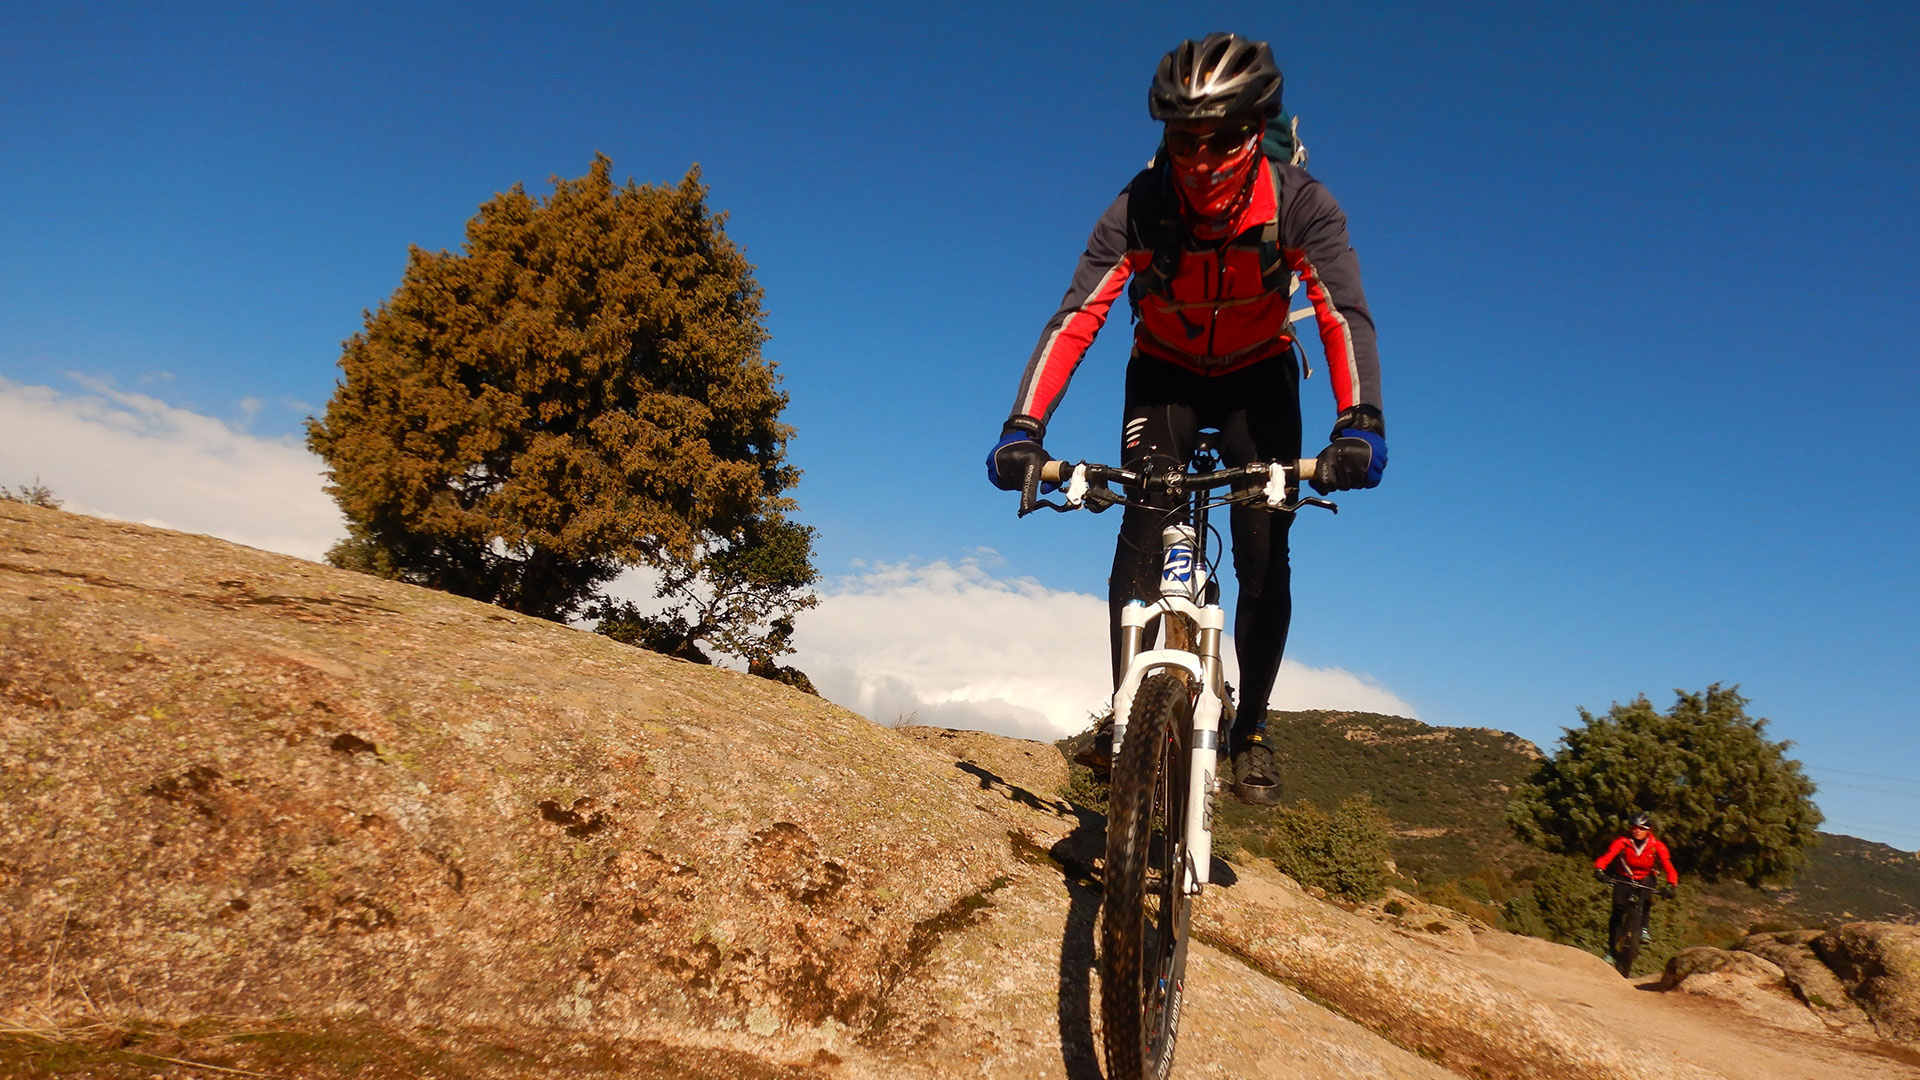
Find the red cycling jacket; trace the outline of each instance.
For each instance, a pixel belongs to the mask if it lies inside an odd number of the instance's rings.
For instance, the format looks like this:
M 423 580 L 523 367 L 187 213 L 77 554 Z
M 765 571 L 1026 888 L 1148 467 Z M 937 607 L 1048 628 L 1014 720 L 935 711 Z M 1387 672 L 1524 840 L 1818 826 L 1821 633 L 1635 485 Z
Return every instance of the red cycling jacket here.
M 1060 308 L 1046 326 L 1024 372 L 1011 415 L 1046 423 L 1057 406 L 1071 377 L 1131 277 L 1139 273 L 1155 284 L 1138 297 L 1135 351 L 1207 375 L 1221 375 L 1291 351 L 1292 340 L 1286 270 L 1296 274 L 1313 309 L 1327 359 L 1337 409 L 1381 403 L 1375 331 L 1361 285 L 1357 253 L 1350 247 L 1346 218 L 1327 190 L 1301 167 L 1270 162 L 1256 174 L 1254 194 L 1225 241 L 1201 241 L 1188 235 L 1163 282 L 1154 262 L 1156 244 L 1164 244 L 1163 209 L 1178 197 L 1166 189 L 1161 168 L 1145 169 L 1129 183 L 1095 226 Z M 1261 266 L 1262 251 L 1274 252 L 1280 263 Z
M 1617 861 L 1623 862 L 1634 881 L 1642 881 L 1652 873 L 1657 862 L 1663 870 L 1668 884 L 1677 884 L 1678 878 L 1670 858 L 1669 850 L 1662 841 L 1650 835 L 1647 839 L 1637 844 L 1629 837 L 1623 836 L 1616 839 L 1605 853 L 1595 861 L 1596 870 L 1618 870 L 1612 864 Z

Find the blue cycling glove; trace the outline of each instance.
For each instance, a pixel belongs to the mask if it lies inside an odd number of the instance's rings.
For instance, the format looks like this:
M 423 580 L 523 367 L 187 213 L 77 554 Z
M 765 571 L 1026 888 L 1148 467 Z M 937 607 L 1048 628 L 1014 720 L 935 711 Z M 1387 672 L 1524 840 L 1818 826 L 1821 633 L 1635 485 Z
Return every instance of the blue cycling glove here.
M 1356 405 L 1341 412 L 1336 420 L 1328 447 L 1318 455 L 1316 473 L 1310 480 L 1315 490 L 1324 495 L 1333 491 L 1372 488 L 1380 483 L 1387 461 L 1387 450 L 1384 440 L 1384 422 L 1379 409 L 1369 405 Z
M 997 488 L 1008 491 L 1019 491 L 1023 488 L 1029 469 L 1038 469 L 1050 459 L 1043 447 L 1038 434 L 1017 426 L 1011 421 L 985 460 L 988 479 Z M 1055 485 L 1048 484 L 1044 489 L 1051 490 Z

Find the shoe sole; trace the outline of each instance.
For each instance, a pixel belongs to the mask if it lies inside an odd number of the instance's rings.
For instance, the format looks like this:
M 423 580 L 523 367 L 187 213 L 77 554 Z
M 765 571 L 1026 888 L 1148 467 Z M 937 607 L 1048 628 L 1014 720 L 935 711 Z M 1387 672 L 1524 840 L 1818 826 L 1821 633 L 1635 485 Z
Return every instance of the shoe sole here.
M 1280 789 L 1278 785 L 1250 785 L 1243 783 L 1236 783 L 1233 787 L 1233 793 L 1238 800 L 1244 804 L 1258 806 L 1273 806 L 1280 804 Z

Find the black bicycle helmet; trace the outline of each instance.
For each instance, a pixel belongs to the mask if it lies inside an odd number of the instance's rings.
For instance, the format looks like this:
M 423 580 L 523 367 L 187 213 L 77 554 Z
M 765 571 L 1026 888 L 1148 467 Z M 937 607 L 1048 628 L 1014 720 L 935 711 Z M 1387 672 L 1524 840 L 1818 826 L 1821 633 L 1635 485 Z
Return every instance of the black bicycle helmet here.
M 1161 59 L 1149 94 L 1149 111 L 1155 121 L 1200 120 L 1233 117 L 1276 117 L 1281 111 L 1283 78 L 1267 43 L 1247 40 L 1231 33 L 1215 32 L 1200 40 L 1186 40 Z
M 1636 812 L 1629 821 L 1629 828 L 1645 828 L 1651 830 L 1654 824 L 1652 815 L 1646 812 Z

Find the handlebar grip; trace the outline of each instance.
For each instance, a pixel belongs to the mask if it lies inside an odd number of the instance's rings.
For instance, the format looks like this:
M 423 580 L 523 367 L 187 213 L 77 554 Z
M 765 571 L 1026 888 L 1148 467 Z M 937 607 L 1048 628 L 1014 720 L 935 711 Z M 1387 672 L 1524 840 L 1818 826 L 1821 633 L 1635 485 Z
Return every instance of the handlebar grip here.
M 1297 463 L 1297 469 L 1296 476 L 1299 480 L 1304 481 L 1314 476 L 1317 471 L 1317 457 L 1308 457 L 1300 459 Z
M 1072 463 L 1058 460 L 1050 460 L 1043 464 L 1040 470 L 1040 480 L 1049 483 L 1065 483 L 1073 467 Z

